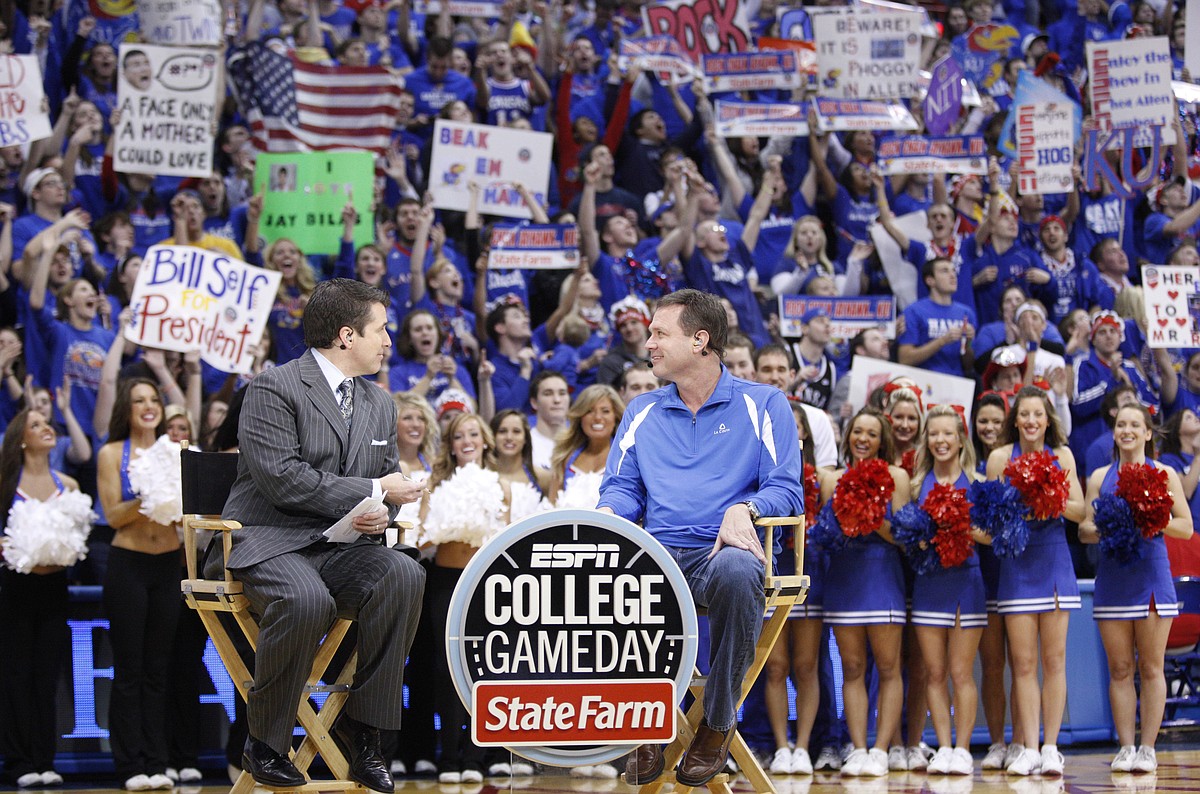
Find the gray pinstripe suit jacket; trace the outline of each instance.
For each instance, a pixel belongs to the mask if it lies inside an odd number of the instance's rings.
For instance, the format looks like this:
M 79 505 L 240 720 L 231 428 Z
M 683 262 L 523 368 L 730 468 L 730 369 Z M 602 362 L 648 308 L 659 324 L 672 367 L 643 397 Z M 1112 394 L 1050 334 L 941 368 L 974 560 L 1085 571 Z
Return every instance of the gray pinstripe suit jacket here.
M 348 433 L 335 398 L 310 349 L 299 358 L 258 375 L 248 387 L 239 421 L 240 458 L 237 478 L 225 507 L 224 517 L 242 522 L 243 530 L 235 532 L 229 568 L 244 568 L 324 539 L 321 533 L 372 493 L 372 480 L 399 470 L 396 425 L 397 410 L 388 393 L 362 378 L 356 378 L 353 423 Z M 392 518 L 399 508 L 387 505 Z

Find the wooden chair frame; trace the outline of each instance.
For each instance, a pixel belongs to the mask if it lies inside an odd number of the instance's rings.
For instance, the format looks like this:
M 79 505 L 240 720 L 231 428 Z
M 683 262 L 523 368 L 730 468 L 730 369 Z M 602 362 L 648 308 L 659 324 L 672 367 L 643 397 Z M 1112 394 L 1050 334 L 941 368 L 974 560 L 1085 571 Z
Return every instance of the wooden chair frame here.
M 356 651 L 352 652 L 333 684 L 322 684 L 321 680 L 346 636 L 351 622 L 338 617 L 333 623 L 317 650 L 297 711 L 297 720 L 304 729 L 305 736 L 300 746 L 292 752 L 292 762 L 310 779 L 307 784 L 291 789 L 272 789 L 279 791 L 315 792 L 320 791 L 368 791 L 363 786 L 348 779 L 348 762 L 331 735 L 332 726 L 344 708 L 356 667 Z M 221 543 L 223 559 L 226 563 L 232 550 L 232 533 L 241 528 L 241 523 L 209 514 L 185 514 L 182 519 L 187 578 L 181 582 L 182 595 L 188 606 L 196 611 L 240 695 L 245 699 L 254 680 L 230 634 L 231 628 L 221 618 L 222 613 L 229 615 L 253 649 L 257 651 L 258 625 L 242 587 L 226 566 L 222 580 L 201 579 L 196 545 L 196 532 L 203 529 L 215 532 Z M 257 784 L 248 771 L 243 770 L 232 787 L 231 794 L 249 794 Z M 319 755 L 334 777 L 332 780 L 313 780 L 308 770 Z M 322 692 L 328 695 L 320 708 L 315 708 L 310 696 Z M 237 453 L 197 453 L 185 449 L 183 455 L 209 455 Z
M 805 517 L 762 517 L 755 523 L 765 528 L 765 549 L 773 548 L 775 527 L 794 526 L 795 574 L 783 576 L 774 574 L 772 555 L 767 556 L 764 580 L 766 603 L 764 624 L 756 645 L 754 658 L 744 678 L 737 706 L 740 707 L 766 664 L 772 649 L 786 625 L 792 606 L 805 602 L 810 581 L 808 576 L 802 574 L 804 557 Z M 697 670 L 688 688 L 694 699 L 686 712 L 677 707 L 677 736 L 664 750 L 665 773 L 655 781 L 640 787 L 639 794 L 658 794 L 666 784 L 673 783 L 675 792 L 688 792 L 696 788 L 677 782 L 674 770 L 696 733 L 703 715 L 703 695 L 706 678 Z M 778 794 L 773 782 L 741 735 L 736 731 L 730 746 L 730 754 L 757 794 Z M 703 786 L 713 793 L 732 794 L 729 774 L 720 773 Z

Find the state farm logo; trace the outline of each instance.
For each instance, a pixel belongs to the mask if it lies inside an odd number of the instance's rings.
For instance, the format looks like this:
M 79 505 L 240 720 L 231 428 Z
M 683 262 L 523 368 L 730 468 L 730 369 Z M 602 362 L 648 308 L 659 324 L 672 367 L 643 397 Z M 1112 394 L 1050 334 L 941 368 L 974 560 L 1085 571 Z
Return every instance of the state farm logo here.
M 466 567 L 452 598 L 447 624 L 447 653 L 456 689 L 471 715 L 473 739 L 482 746 L 504 746 L 534 761 L 559 766 L 591 765 L 622 756 L 635 744 L 672 741 L 675 734 L 675 707 L 691 676 L 697 647 L 697 623 L 694 605 L 686 581 L 668 552 L 642 529 L 620 518 L 589 510 L 564 510 L 536 515 L 512 525 L 481 549 Z

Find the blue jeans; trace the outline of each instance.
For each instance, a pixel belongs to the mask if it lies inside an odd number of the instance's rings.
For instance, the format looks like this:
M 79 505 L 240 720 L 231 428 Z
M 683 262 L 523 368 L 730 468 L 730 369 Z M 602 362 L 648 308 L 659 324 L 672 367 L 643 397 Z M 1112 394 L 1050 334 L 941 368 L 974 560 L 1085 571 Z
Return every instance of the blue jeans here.
M 755 643 L 761 630 L 765 605 L 763 587 L 764 565 L 749 551 L 726 546 L 710 558 L 711 546 L 700 548 L 667 547 L 686 579 L 698 607 L 707 608 L 710 631 L 709 670 L 704 696 L 705 719 L 709 727 L 718 732 L 725 732 L 734 727 L 742 683 L 754 656 Z

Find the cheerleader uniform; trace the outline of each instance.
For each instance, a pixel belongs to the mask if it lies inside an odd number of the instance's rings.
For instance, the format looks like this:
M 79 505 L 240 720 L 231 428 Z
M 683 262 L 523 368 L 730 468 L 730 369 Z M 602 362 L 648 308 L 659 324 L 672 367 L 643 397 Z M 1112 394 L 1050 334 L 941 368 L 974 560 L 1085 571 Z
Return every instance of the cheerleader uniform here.
M 827 583 L 823 595 L 823 619 L 828 625 L 906 624 L 905 590 L 901 554 L 898 547 L 888 542 L 875 531 L 864 537 L 848 538 L 844 549 L 829 555 L 826 572 Z M 885 515 L 885 520 L 891 520 L 892 509 L 890 500 Z
M 14 782 L 23 775 L 53 771 L 57 742 L 55 700 L 60 672 L 69 654 L 70 640 L 67 622 L 68 602 L 68 579 L 66 570 L 45 574 L 25 574 L 0 566 L 0 635 L 4 638 L 5 650 L 0 656 L 0 745 L 4 753 L 4 774 Z M 57 491 L 49 501 L 64 493 L 64 486 L 57 472 L 50 472 Z M 14 495 L 14 504 L 31 498 L 18 489 Z
M 1029 520 L 1029 537 L 1025 550 L 1015 559 L 1001 558 L 998 594 L 998 611 L 1003 614 L 1052 612 L 1057 607 L 1063 610 L 1075 610 L 1081 608 L 1081 600 L 1065 533 L 1065 520 L 1061 517 L 1044 520 Z M 1020 453 L 1019 445 L 1014 444 L 1011 459 L 1016 459 Z M 1047 445 L 1046 452 L 1053 452 Z
M 1162 618 L 1173 618 L 1179 615 L 1177 598 L 1169 565 L 1164 537 L 1160 535 L 1151 539 L 1140 538 L 1138 544 L 1141 557 L 1125 565 L 1101 553 L 1095 579 L 1093 617 L 1097 620 L 1134 620 L 1146 618 L 1152 608 Z M 1101 484 L 1101 493 L 1115 493 L 1117 485 L 1119 463 L 1113 463 Z M 1146 462 L 1159 470 L 1166 467 L 1152 461 Z
M 957 615 L 964 629 L 985 627 L 987 623 L 986 594 L 978 555 L 972 554 L 966 562 L 951 568 L 938 567 L 930 573 L 917 575 L 913 594 L 912 621 L 915 625 L 954 628 Z M 918 500 L 922 504 L 938 481 L 931 471 L 923 481 Z M 969 481 L 963 472 L 955 483 L 955 487 L 964 490 L 969 486 Z
M 163 774 L 168 765 L 167 728 L 166 724 L 167 684 L 170 673 L 171 641 L 175 634 L 179 615 L 180 549 L 151 554 L 113 546 L 111 550 L 103 590 L 104 613 L 109 617 L 114 673 L 109 709 L 109 723 L 112 754 L 118 778 L 126 780 L 139 774 L 152 775 Z M 130 484 L 128 470 L 132 450 L 130 439 L 125 439 L 123 448 L 120 475 L 123 502 L 137 498 Z
M 985 592 L 987 613 L 994 614 L 999 612 L 998 601 L 998 596 L 1000 576 L 1000 560 L 991 545 L 983 544 L 976 544 L 976 552 Z M 977 468 L 980 475 L 986 475 L 986 461 L 981 461 Z

